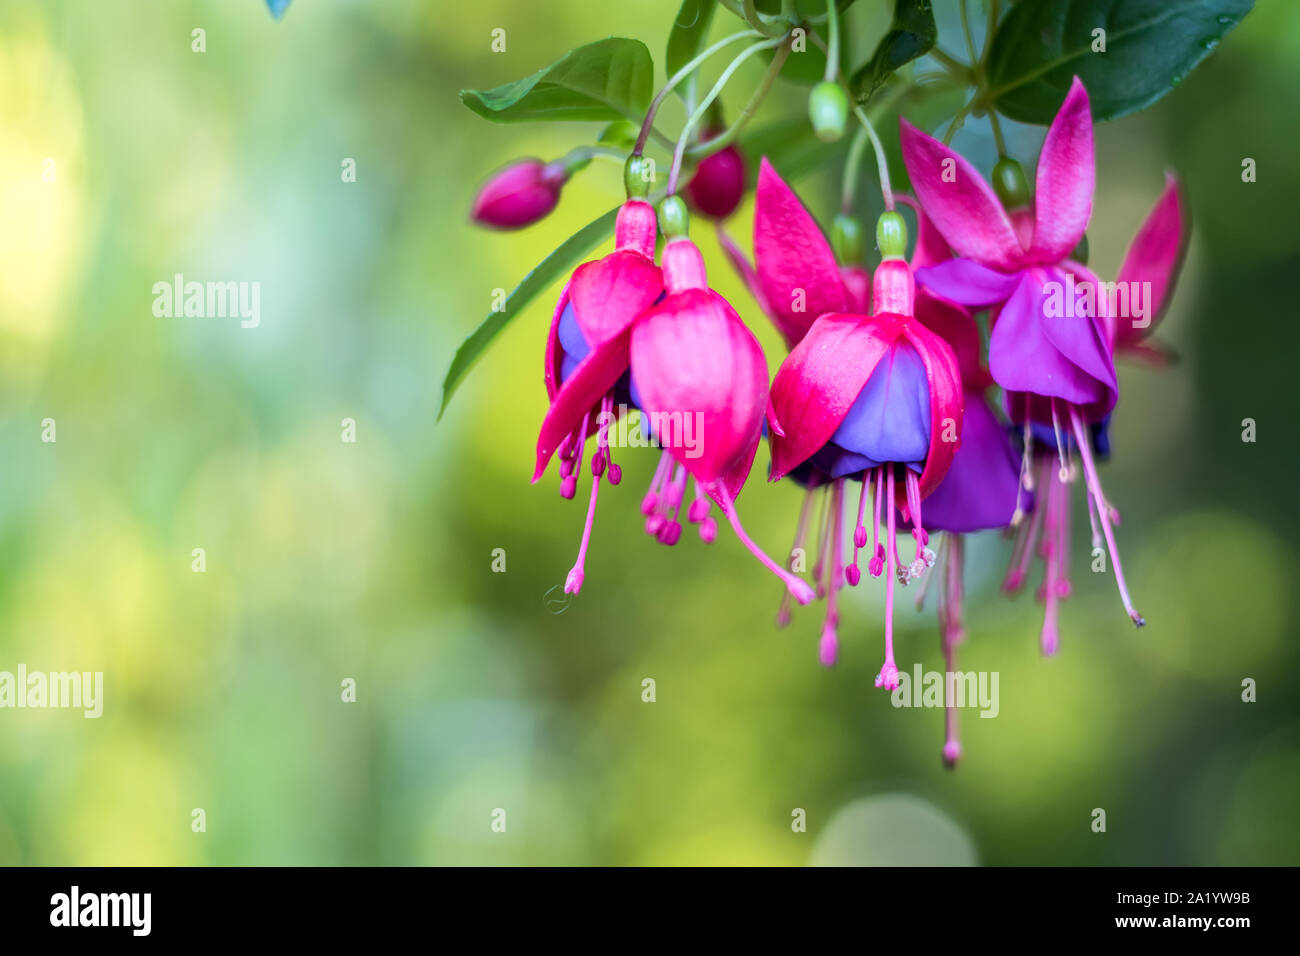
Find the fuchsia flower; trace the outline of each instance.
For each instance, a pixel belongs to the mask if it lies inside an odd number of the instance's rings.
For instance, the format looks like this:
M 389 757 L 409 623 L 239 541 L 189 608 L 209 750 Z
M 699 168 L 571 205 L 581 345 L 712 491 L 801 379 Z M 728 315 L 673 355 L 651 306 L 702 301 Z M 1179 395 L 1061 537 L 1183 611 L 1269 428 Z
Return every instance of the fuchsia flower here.
M 561 456 L 562 495 L 573 497 L 587 438 L 594 433 L 598 444 L 591 461 L 592 491 L 578 557 L 566 580 L 565 591 L 574 594 L 581 588 L 601 477 L 617 485 L 622 475 L 610 458 L 609 429 L 621 406 L 639 409 L 664 452 L 641 510 L 647 515 L 646 530 L 664 544 L 676 544 L 682 530 L 679 519 L 688 477 L 695 478 L 696 494 L 688 509 L 688 520 L 699 525 L 701 538 L 711 542 L 716 532 L 709 501 L 717 503 L 746 547 L 781 578 L 799 603 L 811 601 L 812 589 L 767 557 L 745 534 L 733 504 L 750 470 L 760 437 L 768 393 L 767 367 L 760 345 L 725 299 L 708 288 L 702 256 L 685 235 L 673 234 L 665 247 L 662 273 L 654 264 L 655 222 L 653 209 L 645 202 L 629 199 L 620 212 L 614 254 L 578 268 L 558 303 L 547 348 L 546 379 L 552 402 L 539 434 L 534 482 L 540 478 L 557 449 Z M 678 199 L 678 212 L 684 233 L 685 210 Z
M 819 317 L 782 365 L 773 384 L 769 418 L 773 461 L 771 479 L 776 480 L 809 462 L 832 482 L 828 521 L 830 557 L 824 589 L 829 599 L 821 643 L 822 663 L 833 663 L 837 650 L 836 594 L 842 579 L 853 585 L 859 581 L 858 554 L 868 541 L 864 521 L 868 491 L 874 487 L 875 543 L 869 570 L 875 577 L 886 571 L 886 658 L 875 686 L 893 689 L 899 685 L 892 638 L 894 575 L 903 583 L 920 575 L 935 561 L 922 520 L 921 500 L 938 486 L 951 464 L 962 425 L 963 404 L 959 370 L 952 349 L 914 317 L 915 289 L 911 269 L 902 258 L 901 217 L 887 212 L 897 223 L 892 240 L 882 228 L 881 250 L 886 257 L 873 277 L 872 315 L 832 312 Z M 840 535 L 845 497 L 844 480 L 851 477 L 862 481 L 851 565 L 843 566 Z M 897 552 L 895 504 L 912 523 L 917 557 L 905 566 Z M 888 518 L 885 543 L 878 540 L 882 506 Z
M 704 158 L 697 166 L 694 174 L 682 192 L 692 208 L 708 218 L 722 220 L 730 216 L 739 205 L 744 195 L 746 183 L 746 168 L 743 156 L 735 145 L 730 145 Z M 720 134 L 722 130 L 715 129 L 705 132 L 700 142 L 706 142 Z
M 558 204 L 562 188 L 569 178 L 569 172 L 561 162 L 546 164 L 539 160 L 530 158 L 514 162 L 492 176 L 476 196 L 471 212 L 471 219 L 481 225 L 493 228 L 507 230 L 524 228 L 546 217 Z
M 1096 277 L 1070 255 L 1082 238 L 1091 215 L 1095 173 L 1090 108 L 1086 90 L 1076 77 L 1046 136 L 1038 162 L 1035 193 L 1031 201 L 1016 163 L 1003 159 L 997 172 L 1002 201 L 968 162 L 931 137 L 900 120 L 903 156 L 918 197 L 938 230 L 960 258 L 918 271 L 918 281 L 936 293 L 971 308 L 992 308 L 988 363 L 993 378 L 1006 392 L 1006 407 L 1013 421 L 1024 423 L 1026 444 L 1023 484 L 1030 490 L 1035 483 L 1031 467 L 1032 424 L 1052 426 L 1061 465 L 1059 481 L 1069 481 L 1070 431 L 1081 458 L 1091 503 L 1109 549 L 1123 606 L 1136 625 L 1145 623 L 1129 598 L 1112 526 L 1119 516 L 1105 499 L 1095 467 L 1088 424 L 1102 422 L 1117 402 L 1118 386 L 1112 358 L 1110 322 Z M 1055 647 L 1055 599 L 1069 588 L 1062 564 L 1068 543 L 1068 494 L 1046 487 L 1021 543 L 1032 549 L 1039 522 L 1046 520 L 1051 550 L 1045 587 L 1048 609 L 1043 648 Z M 1093 302 L 1077 306 L 1073 293 L 1090 291 Z

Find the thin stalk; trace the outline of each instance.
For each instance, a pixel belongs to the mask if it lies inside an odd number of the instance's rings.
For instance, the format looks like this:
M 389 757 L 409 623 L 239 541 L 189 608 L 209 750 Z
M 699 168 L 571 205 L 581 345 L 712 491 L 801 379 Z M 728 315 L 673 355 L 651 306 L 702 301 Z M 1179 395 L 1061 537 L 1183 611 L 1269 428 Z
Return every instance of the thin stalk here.
M 686 156 L 693 160 L 701 159 L 725 148 L 732 143 L 753 117 L 774 83 L 791 51 L 792 37 L 787 37 L 784 43 L 778 47 L 771 63 L 755 91 L 740 112 L 736 120 L 722 133 L 704 143 L 698 144 L 687 150 Z
M 729 64 L 711 90 L 703 99 L 687 120 L 676 143 L 667 188 L 668 195 L 675 194 L 687 142 L 698 123 L 703 117 L 714 100 L 722 91 L 740 65 L 752 55 L 766 49 L 770 49 L 787 42 L 787 36 L 754 44 L 743 51 Z
M 738 39 L 763 36 L 754 29 L 733 34 L 719 41 L 703 51 L 674 74 L 657 94 L 649 107 L 632 154 L 640 156 L 651 133 L 655 116 L 663 101 L 674 88 L 694 73 L 713 54 Z M 671 147 L 673 141 L 667 141 Z
M 841 195 L 841 211 L 847 214 L 853 210 L 857 172 L 863 152 L 868 141 L 867 129 L 863 127 L 858 130 L 852 141 L 845 165 Z
M 862 125 L 868 138 L 870 139 L 876 158 L 884 206 L 887 211 L 893 211 L 895 207 L 889 173 L 887 160 L 883 146 L 866 112 L 859 106 L 854 106 L 854 114 Z
M 827 58 L 824 81 L 829 82 L 834 80 L 838 68 L 839 58 L 840 34 L 840 27 L 837 6 L 837 0 L 827 0 L 827 15 L 829 27 L 829 48 L 827 52 Z

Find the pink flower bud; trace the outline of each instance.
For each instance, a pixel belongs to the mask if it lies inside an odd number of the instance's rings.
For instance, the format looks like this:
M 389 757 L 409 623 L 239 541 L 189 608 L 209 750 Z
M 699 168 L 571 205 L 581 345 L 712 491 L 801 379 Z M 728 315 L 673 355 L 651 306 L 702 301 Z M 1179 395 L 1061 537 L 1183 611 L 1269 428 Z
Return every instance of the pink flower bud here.
M 524 159 L 511 164 L 493 175 L 478 193 L 471 211 L 471 219 L 480 225 L 498 229 L 518 229 L 531 225 L 548 215 L 557 205 L 561 190 L 568 177 L 563 168 L 557 164 L 546 164 L 536 159 Z
M 707 217 L 718 220 L 724 219 L 731 215 L 739 205 L 745 191 L 746 169 L 742 154 L 733 144 L 700 161 L 694 175 L 684 189 L 684 194 L 693 209 Z M 703 136 L 704 142 L 717 135 L 719 131 L 714 131 Z

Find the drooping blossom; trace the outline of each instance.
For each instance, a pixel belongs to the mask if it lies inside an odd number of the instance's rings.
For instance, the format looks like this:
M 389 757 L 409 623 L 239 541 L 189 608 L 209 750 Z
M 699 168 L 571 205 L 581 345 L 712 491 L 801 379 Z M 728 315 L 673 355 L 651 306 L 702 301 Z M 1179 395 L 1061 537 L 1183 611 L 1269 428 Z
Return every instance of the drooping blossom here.
M 1176 178 L 1167 176 L 1166 187 L 1138 231 L 1125 256 L 1115 284 L 1099 284 L 1092 293 L 1107 320 L 1109 338 L 1117 355 L 1132 355 L 1158 366 L 1168 360 L 1166 351 L 1145 341 L 1167 309 L 1188 243 L 1187 215 Z M 1070 516 L 1068 484 L 1076 478 L 1074 454 L 1085 454 L 1074 431 L 1062 434 L 1036 422 L 1026 428 L 1026 475 L 1030 484 L 1038 488 L 1040 504 L 1019 529 L 1013 558 L 1002 587 L 1010 594 L 1024 585 L 1034 556 L 1041 557 L 1045 571 L 1037 596 L 1046 605 L 1040 645 L 1044 654 L 1053 655 L 1059 647 L 1059 604 L 1071 594 L 1069 567 Z M 1107 541 L 1103 517 L 1118 524 L 1118 512 L 1109 504 L 1099 514 L 1096 495 L 1088 496 L 1092 549 L 1100 548 Z M 1094 460 L 1104 460 L 1110 453 L 1109 416 L 1087 427 L 1087 442 Z
M 480 225 L 501 230 L 511 230 L 527 227 L 547 216 L 558 204 L 562 188 L 569 177 L 569 172 L 562 162 L 547 163 L 531 158 L 516 161 L 494 174 L 478 192 L 471 210 L 471 219 Z
M 587 438 L 594 433 L 597 446 L 591 461 L 592 491 L 577 561 L 566 579 L 565 591 L 575 594 L 582 586 L 601 477 L 616 485 L 622 475 L 611 460 L 609 426 L 624 408 L 638 408 L 663 452 L 650 489 L 642 503 L 647 530 L 663 544 L 675 544 L 681 535 L 680 516 L 689 477 L 695 479 L 695 497 L 687 507 L 687 519 L 699 526 L 702 539 L 712 541 L 717 525 L 708 512 L 715 501 L 746 547 L 783 580 L 800 603 L 811 601 L 812 589 L 771 560 L 746 536 L 734 504 L 749 471 L 759 442 L 768 392 L 766 363 L 759 344 L 724 298 L 709 289 L 699 250 L 683 235 L 669 235 L 662 271 L 653 264 L 655 217 L 648 203 L 632 199 L 620 210 L 615 253 L 576 270 L 557 307 L 547 351 L 546 372 L 551 404 L 539 436 L 534 482 L 540 478 L 557 449 L 561 456 L 562 495 L 573 496 Z M 684 224 L 685 207 L 677 214 Z
M 953 250 L 961 257 L 918 271 L 918 281 L 936 293 L 971 308 L 992 308 L 988 369 L 1005 392 L 1006 409 L 1013 422 L 1023 423 L 1026 442 L 1024 484 L 1034 486 L 1031 464 L 1032 424 L 1051 425 L 1065 474 L 1070 447 L 1064 435 L 1073 433 L 1092 506 L 1109 550 L 1118 588 L 1126 612 L 1138 627 L 1145 623 L 1129 596 L 1113 531 L 1118 515 L 1106 500 L 1096 470 L 1088 426 L 1106 419 L 1118 399 L 1106 298 L 1097 299 L 1098 279 L 1070 255 L 1083 237 L 1091 215 L 1095 175 L 1090 107 L 1086 89 L 1076 77 L 1046 136 L 1038 161 L 1035 192 L 1031 198 L 1017 163 L 1003 159 L 995 172 L 1002 200 L 967 160 L 900 119 L 904 160 L 921 205 Z M 1058 510 L 1059 493 L 1043 490 L 1038 511 Z M 1066 523 L 1068 507 L 1060 506 L 1057 527 Z M 1059 528 L 1055 532 L 1063 548 L 1065 538 Z
M 874 498 L 874 541 L 869 570 L 874 576 L 886 573 L 885 660 L 875 686 L 896 689 L 899 681 L 893 646 L 893 602 L 895 578 L 904 584 L 920 575 L 934 562 L 923 520 L 921 502 L 939 484 L 951 464 L 961 431 L 963 410 L 960 374 L 952 349 L 914 317 L 915 288 L 911 269 L 901 256 L 905 246 L 901 216 L 887 212 L 889 227 L 880 230 L 883 261 L 874 274 L 872 315 L 831 312 L 819 317 L 782 365 L 773 384 L 769 421 L 773 461 L 771 479 L 777 480 L 809 462 L 830 480 L 828 558 L 824 563 L 827 610 L 820 647 L 822 663 L 834 663 L 838 647 L 836 594 L 843 581 L 854 585 L 860 580 L 859 553 L 868 543 L 865 522 L 868 494 Z M 842 534 L 847 478 L 861 481 L 852 561 L 845 566 Z M 897 552 L 896 507 L 913 526 L 917 556 L 905 564 Z M 882 543 L 879 534 L 883 509 L 887 531 Z

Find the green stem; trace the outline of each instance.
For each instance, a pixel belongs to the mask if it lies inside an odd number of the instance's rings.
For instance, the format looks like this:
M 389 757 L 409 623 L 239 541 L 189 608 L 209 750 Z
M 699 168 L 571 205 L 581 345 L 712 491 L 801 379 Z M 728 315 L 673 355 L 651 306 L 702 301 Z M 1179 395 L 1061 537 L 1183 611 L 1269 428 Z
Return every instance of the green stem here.
M 841 195 L 841 211 L 846 214 L 852 213 L 856 188 L 857 174 L 863 152 L 868 142 L 867 130 L 864 126 L 858 130 L 853 139 L 845 164 Z
M 968 9 L 968 0 L 961 0 L 960 7 L 960 16 L 964 35 L 970 61 L 973 65 L 978 62 L 977 57 L 969 24 Z
M 954 117 L 950 125 L 943 138 L 943 142 L 946 146 L 950 143 L 957 130 L 961 128 L 964 123 L 965 116 L 971 111 L 979 97 L 977 92 L 958 112 Z
M 676 72 L 666 83 L 653 100 L 648 110 L 639 135 L 631 155 L 640 155 L 643 151 L 647 140 L 653 129 L 653 122 L 659 108 L 666 97 L 676 86 L 689 77 L 711 56 L 722 48 L 739 39 L 757 37 L 761 35 L 756 31 L 749 30 L 733 34 L 717 42 L 702 52 Z M 669 148 L 673 148 L 674 142 L 663 137 Z
M 895 207 L 890 180 L 888 165 L 883 146 L 866 112 L 859 106 L 854 106 L 854 113 L 862 125 L 867 136 L 870 140 L 876 156 L 879 177 L 885 209 L 892 212 Z
M 1005 143 L 999 121 L 995 110 L 990 106 L 988 109 L 988 116 L 994 140 L 1000 157 L 1008 156 Z
M 754 44 L 743 51 L 727 66 L 712 89 L 703 99 L 687 120 L 676 143 L 667 187 L 668 195 L 675 194 L 687 142 L 698 123 L 703 117 L 714 100 L 722 91 L 731 77 L 744 61 L 754 54 L 789 42 L 788 36 Z M 712 139 L 708 145 L 713 145 Z
M 936 46 L 929 51 L 929 55 L 945 66 L 953 74 L 964 79 L 969 79 L 971 68 L 968 64 L 963 63 Z
M 773 17 L 763 14 L 756 10 L 755 0 L 743 0 L 743 15 L 745 20 L 755 30 L 764 36 L 773 38 L 781 36 L 789 30 L 789 24 L 781 18 Z
M 984 45 L 980 58 L 981 68 L 986 64 L 999 17 L 999 0 L 989 0 L 989 8 L 986 26 L 986 33 Z
M 829 27 L 829 48 L 827 52 L 827 58 L 824 81 L 831 82 L 835 77 L 838 67 L 839 60 L 840 28 L 837 4 L 837 0 L 827 0 L 827 15 Z
M 777 49 L 772 61 L 759 85 L 749 99 L 734 122 L 722 133 L 687 150 L 686 157 L 697 161 L 723 149 L 730 145 L 753 117 L 775 81 L 791 51 L 792 37 L 788 37 Z

